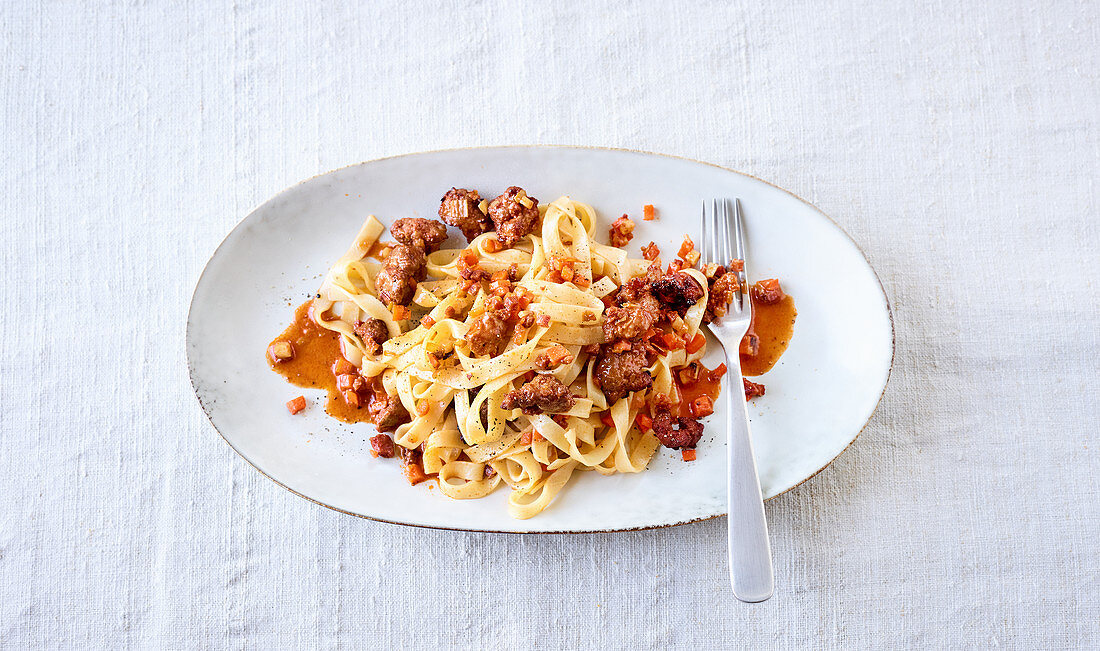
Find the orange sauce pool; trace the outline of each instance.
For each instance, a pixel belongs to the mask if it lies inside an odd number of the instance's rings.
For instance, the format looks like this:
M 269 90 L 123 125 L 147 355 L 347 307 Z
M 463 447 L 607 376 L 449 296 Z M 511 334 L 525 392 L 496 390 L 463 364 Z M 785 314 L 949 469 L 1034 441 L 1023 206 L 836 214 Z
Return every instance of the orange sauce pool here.
M 721 387 L 721 377 L 713 380 L 709 378 L 710 369 L 703 368 L 698 380 L 689 385 L 682 385 L 677 378 L 676 384 L 680 392 L 679 417 L 695 417 L 690 408 L 691 403 L 701 396 L 708 396 L 711 400 L 712 404 L 717 405 L 719 395 Z
M 770 370 L 777 362 L 788 346 L 791 339 L 797 314 L 791 295 L 785 295 L 783 299 L 773 304 L 763 304 L 753 299 L 753 317 L 750 333 L 754 330 L 759 339 L 759 353 L 755 356 L 740 355 L 740 365 L 744 376 L 759 376 Z
M 346 423 L 369 422 L 368 409 L 352 407 L 345 401 L 336 387 L 336 379 L 332 369 L 333 363 L 342 356 L 339 344 L 339 335 L 316 324 L 312 317 L 312 299 L 297 307 L 292 324 L 272 342 L 291 341 L 294 351 L 293 359 L 277 363 L 267 354 L 269 366 L 293 385 L 300 387 L 323 389 L 328 394 L 325 406 L 326 413 Z

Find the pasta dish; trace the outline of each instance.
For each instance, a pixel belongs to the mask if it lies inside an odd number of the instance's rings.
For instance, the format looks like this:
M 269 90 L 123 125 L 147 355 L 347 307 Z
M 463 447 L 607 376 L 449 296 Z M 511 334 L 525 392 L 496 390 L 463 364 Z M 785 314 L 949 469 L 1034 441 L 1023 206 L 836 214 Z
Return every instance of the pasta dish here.
M 709 370 L 699 362 L 707 350 L 702 324 L 724 315 L 735 292 L 746 291 L 727 270 L 740 263 L 701 266 L 690 237 L 667 266 L 653 241 L 634 259 L 625 250 L 636 224 L 625 214 L 610 225 L 607 244 L 597 241 L 598 217 L 592 208 L 565 195 L 543 206 L 521 188 L 512 187 L 488 202 L 476 191 L 453 188 L 442 198 L 439 220 L 401 218 L 388 228 L 394 242 L 384 242 L 385 225 L 370 215 L 348 251 L 331 267 L 312 301 L 300 310 L 299 321 L 268 347 L 269 362 L 303 384 L 330 388 L 330 413 L 349 421 L 372 421 L 380 432 L 370 440 L 375 457 L 398 457 L 411 484 L 434 478 L 441 493 L 456 499 L 480 498 L 504 486 L 511 490 L 507 507 L 514 518 L 530 518 L 547 507 L 577 472 L 635 473 L 645 469 L 661 446 L 679 449 L 684 460 L 692 460 L 704 428 L 699 419 L 712 414 L 725 364 Z M 777 303 L 784 297 L 776 281 L 774 293 L 760 283 L 752 288 L 753 299 Z M 449 224 L 462 232 L 466 246 L 446 248 Z M 331 341 L 310 368 L 306 349 Z M 292 414 L 306 408 L 304 396 L 287 403 Z M 746 393 L 763 394 L 763 387 L 745 381 Z M 749 336 L 741 351 L 755 354 Z M 653 207 L 645 206 L 644 219 L 653 219 Z

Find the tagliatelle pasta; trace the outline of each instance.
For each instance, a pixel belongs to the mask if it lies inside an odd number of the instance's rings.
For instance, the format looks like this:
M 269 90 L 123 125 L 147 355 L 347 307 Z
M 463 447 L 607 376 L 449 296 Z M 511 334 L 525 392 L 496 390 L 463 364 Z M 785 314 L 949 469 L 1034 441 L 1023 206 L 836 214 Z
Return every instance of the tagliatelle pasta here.
M 543 207 L 516 187 L 508 190 L 518 214 L 528 210 L 527 224 L 504 223 L 472 192 L 467 206 L 441 208 L 444 218 L 457 214 L 469 241 L 465 248 L 436 248 L 446 236 L 438 221 L 414 220 L 392 227 L 401 244 L 385 245 L 381 240 L 386 228 L 369 216 L 348 252 L 329 270 L 309 310 L 310 320 L 338 338 L 341 358 L 332 361 L 337 395 L 389 433 L 371 439 L 377 456 L 401 456 L 411 482 L 434 477 L 442 494 L 455 499 L 481 498 L 504 485 L 511 491 L 508 509 L 513 518 L 530 518 L 546 508 L 578 472 L 635 473 L 645 469 L 661 444 L 693 451 L 702 429 L 697 419 L 711 413 L 723 367 L 710 372 L 698 363 L 706 350 L 702 324 L 714 314 L 709 291 L 725 268 L 695 269 L 689 239 L 667 270 L 648 248 L 647 259 L 629 257 L 624 249 L 597 242 L 598 217 L 592 207 L 564 196 Z M 631 237 L 619 219 L 612 237 Z M 273 364 L 292 359 L 269 351 Z M 487 231 L 491 215 L 498 228 Z

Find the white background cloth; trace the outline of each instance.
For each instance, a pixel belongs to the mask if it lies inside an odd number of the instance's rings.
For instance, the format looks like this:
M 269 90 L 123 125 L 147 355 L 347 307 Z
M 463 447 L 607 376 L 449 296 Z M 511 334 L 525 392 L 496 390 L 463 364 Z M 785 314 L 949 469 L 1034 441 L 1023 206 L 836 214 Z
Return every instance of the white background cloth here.
M 0 646 L 429 648 L 929 646 L 1100 647 L 1100 292 L 1100 9 L 1095 2 L 738 2 L 690 3 L 663 11 L 650 2 L 583 3 L 405 2 L 65 2 L 17 0 L 0 4 L 0 239 L 3 297 L 0 315 Z M 380 524 L 337 514 L 286 492 L 238 458 L 207 423 L 190 390 L 183 353 L 184 320 L 194 283 L 217 244 L 254 206 L 301 179 L 361 160 L 436 148 L 527 143 L 598 145 L 648 150 L 706 160 L 760 176 L 805 197 L 838 221 L 865 250 L 891 297 L 898 337 L 894 373 L 880 408 L 859 440 L 824 473 L 768 505 L 778 591 L 772 601 L 751 607 L 733 600 L 727 574 L 724 519 L 653 532 L 528 537 L 432 531 Z

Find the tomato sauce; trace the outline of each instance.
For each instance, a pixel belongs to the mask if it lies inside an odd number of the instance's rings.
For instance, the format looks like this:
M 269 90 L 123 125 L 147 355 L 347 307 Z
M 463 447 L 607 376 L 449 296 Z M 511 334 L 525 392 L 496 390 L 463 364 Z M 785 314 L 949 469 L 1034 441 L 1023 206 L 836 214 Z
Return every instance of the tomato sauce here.
M 754 356 L 740 355 L 740 365 L 744 376 L 759 376 L 769 371 L 777 362 L 788 346 L 791 339 L 797 314 L 792 297 L 786 294 L 780 301 L 772 304 L 765 304 L 753 299 L 753 317 L 750 333 L 754 330 L 759 339 L 759 352 Z
M 337 333 L 319 326 L 312 317 L 312 301 L 307 301 L 296 309 L 294 319 L 290 326 L 272 342 L 289 341 L 293 347 L 293 359 L 276 362 L 268 354 L 267 359 L 271 368 L 293 385 L 300 387 L 322 389 L 328 394 L 325 406 L 326 413 L 342 421 L 350 423 L 369 422 L 369 412 L 365 407 L 357 408 L 348 404 L 337 389 L 335 376 L 332 370 L 333 363 L 342 356 Z

